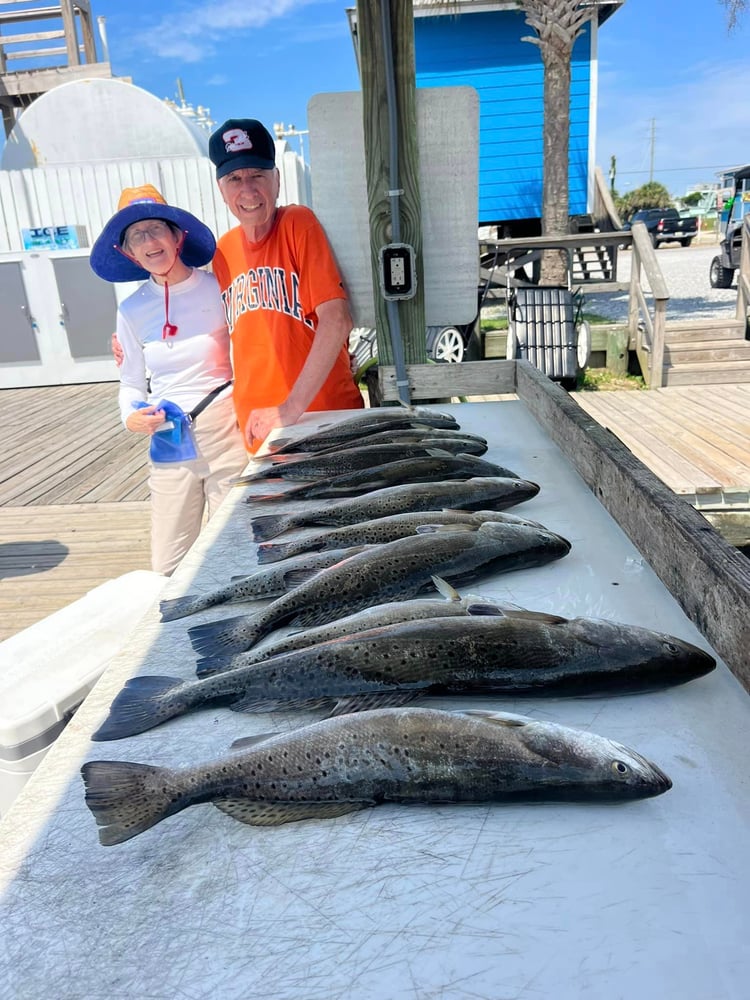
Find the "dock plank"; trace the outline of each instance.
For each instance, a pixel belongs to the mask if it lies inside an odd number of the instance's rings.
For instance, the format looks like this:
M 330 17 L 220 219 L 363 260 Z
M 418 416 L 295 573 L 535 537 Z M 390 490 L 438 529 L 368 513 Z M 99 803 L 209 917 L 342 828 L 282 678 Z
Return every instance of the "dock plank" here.
M 693 494 L 715 494 L 719 501 L 750 491 L 750 387 L 743 385 L 670 387 L 637 392 L 626 390 L 572 393 L 571 397 L 599 424 L 609 429 L 674 492 L 687 497 Z

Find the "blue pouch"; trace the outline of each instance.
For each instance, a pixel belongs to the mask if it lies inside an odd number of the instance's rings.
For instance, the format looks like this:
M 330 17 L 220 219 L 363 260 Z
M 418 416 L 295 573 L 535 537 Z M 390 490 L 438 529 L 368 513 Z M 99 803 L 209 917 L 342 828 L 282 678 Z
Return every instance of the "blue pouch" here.
M 172 425 L 151 435 L 150 452 L 150 457 L 153 462 L 158 463 L 180 462 L 197 458 L 197 451 L 189 417 L 178 405 L 167 400 L 163 400 L 155 405 L 156 409 L 163 410 L 165 415 L 165 421 Z M 133 403 L 135 409 L 151 405 L 143 402 Z

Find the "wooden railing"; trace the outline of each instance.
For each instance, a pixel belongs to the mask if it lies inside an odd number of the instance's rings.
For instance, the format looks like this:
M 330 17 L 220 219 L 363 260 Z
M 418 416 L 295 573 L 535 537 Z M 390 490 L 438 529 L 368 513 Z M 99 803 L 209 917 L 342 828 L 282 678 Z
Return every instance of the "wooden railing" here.
M 742 250 L 737 279 L 737 296 L 736 319 L 747 322 L 748 312 L 750 305 L 750 215 L 746 215 L 744 219 L 742 234 Z
M 644 377 L 649 387 L 661 387 L 663 383 L 663 369 L 665 338 L 666 310 L 669 294 L 648 232 L 643 222 L 635 222 L 632 228 L 632 254 L 628 312 L 628 329 L 630 343 L 634 345 Z M 651 308 L 646 300 L 641 279 L 642 268 L 645 274 L 652 297 Z

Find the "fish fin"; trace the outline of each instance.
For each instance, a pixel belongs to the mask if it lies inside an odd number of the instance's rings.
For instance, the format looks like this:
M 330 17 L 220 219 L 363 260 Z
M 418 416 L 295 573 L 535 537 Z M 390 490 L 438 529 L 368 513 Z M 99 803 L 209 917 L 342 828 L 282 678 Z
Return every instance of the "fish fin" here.
M 90 738 L 94 741 L 107 741 L 131 736 L 148 730 L 166 720 L 163 708 L 160 703 L 162 696 L 168 692 L 183 685 L 183 681 L 173 677 L 148 675 L 130 678 L 111 704 L 108 717 Z
M 368 693 L 339 698 L 328 716 L 331 717 L 374 709 L 393 707 L 399 707 L 409 704 L 424 695 L 424 691 L 419 689 L 400 689 L 380 693 Z
M 476 525 L 465 523 L 460 523 L 441 524 L 423 524 L 418 526 L 415 530 L 416 534 L 435 533 L 476 532 L 478 529 Z
M 489 723 L 512 728 L 524 726 L 535 721 L 532 718 L 513 713 L 476 709 L 463 709 L 455 712 L 454 714 L 484 718 Z
M 241 799 L 224 798 L 214 800 L 213 804 L 219 809 L 240 822 L 254 826 L 276 826 L 307 819 L 333 818 L 374 806 L 375 800 L 363 800 L 327 802 L 260 802 Z
M 322 709 L 328 709 L 331 704 L 331 698 L 304 698 L 290 699 L 284 698 L 280 699 L 249 693 L 233 702 L 228 706 L 232 711 L 252 714 L 279 711 L 304 711 Z
M 89 761 L 82 766 L 81 771 L 85 786 L 85 800 L 97 823 L 100 843 L 106 846 L 122 843 L 143 832 L 183 807 L 175 799 L 172 788 L 164 787 L 162 776 L 167 772 L 164 768 L 124 761 Z
M 461 599 L 459 592 L 445 579 L 436 575 L 432 575 L 431 579 L 435 588 L 442 597 L 451 602 L 459 602 Z
M 270 733 L 258 734 L 239 738 L 231 742 L 230 749 L 234 751 L 239 750 L 243 750 L 255 746 L 259 743 L 279 735 L 277 732 L 268 732 Z
M 251 521 L 251 532 L 253 541 L 265 541 L 283 532 L 287 527 L 287 517 L 282 514 L 278 515 L 261 515 L 254 517 Z
M 260 479 L 266 478 L 268 475 L 268 470 L 260 470 L 253 473 L 246 474 L 230 478 L 228 483 L 232 486 L 241 487 L 252 483 Z
M 272 502 L 274 501 L 283 500 L 294 491 L 279 491 L 272 493 L 266 493 L 262 494 L 258 493 L 252 493 L 247 495 L 243 501 L 247 504 L 253 504 L 257 502 Z
M 255 616 L 238 616 L 228 619 L 223 619 L 194 626 L 188 629 L 188 635 L 194 650 L 202 655 L 210 656 L 219 653 L 243 652 L 250 648 L 253 643 L 253 639 L 239 634 L 239 626 L 244 625 L 250 621 Z
M 532 611 L 511 605 L 507 607 L 501 605 L 502 610 L 502 614 L 508 617 L 533 621 L 551 625 L 564 625 L 569 624 L 570 619 L 554 614 L 543 612 Z
M 275 543 L 267 542 L 262 543 L 258 546 L 257 555 L 258 565 L 264 565 L 280 561 L 289 556 L 290 543 Z M 318 549 L 312 549 L 309 551 L 314 551 Z
M 283 578 L 284 586 L 288 591 L 300 585 L 305 583 L 314 576 L 321 571 L 320 568 L 299 568 L 297 569 L 288 571 Z
M 178 598 L 160 600 L 160 605 L 161 621 L 166 622 L 176 620 L 189 615 L 193 612 L 192 605 L 200 596 L 192 593 Z
M 509 610 L 500 605 L 489 602 L 483 603 L 477 602 L 467 605 L 466 612 L 469 616 L 495 616 L 493 617 L 505 616 Z
M 198 660 L 195 671 L 197 679 L 201 679 L 234 669 L 237 665 L 233 656 L 207 656 Z

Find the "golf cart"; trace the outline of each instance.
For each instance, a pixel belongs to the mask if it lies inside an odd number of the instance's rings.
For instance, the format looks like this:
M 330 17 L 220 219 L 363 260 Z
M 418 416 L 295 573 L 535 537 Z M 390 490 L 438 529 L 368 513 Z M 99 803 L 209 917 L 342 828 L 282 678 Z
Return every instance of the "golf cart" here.
M 720 247 L 720 254 L 713 258 L 710 265 L 709 277 L 711 288 L 731 288 L 735 270 L 739 267 L 742 248 L 742 230 L 744 217 L 750 210 L 750 165 L 745 165 L 734 172 L 734 194 Z

